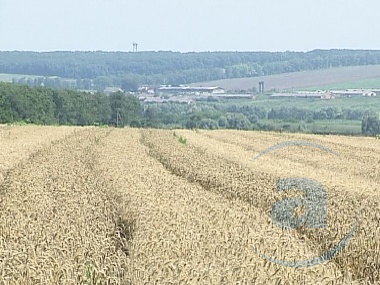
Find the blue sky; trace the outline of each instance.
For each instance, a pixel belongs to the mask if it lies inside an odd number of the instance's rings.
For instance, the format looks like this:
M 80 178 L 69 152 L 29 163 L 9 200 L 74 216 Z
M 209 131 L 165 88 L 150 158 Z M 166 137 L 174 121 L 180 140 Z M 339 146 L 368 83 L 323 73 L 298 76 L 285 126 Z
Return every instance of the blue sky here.
M 347 0 L 182 0 L 0 0 L 0 50 L 31 50 L 35 51 L 82 50 L 131 51 L 133 41 L 138 42 L 140 51 L 149 51 L 168 50 L 185 52 L 194 51 L 303 51 L 317 49 L 345 48 L 350 49 L 380 49 L 380 38 L 378 30 L 380 26 L 380 0 L 363 0 L 359 1 Z

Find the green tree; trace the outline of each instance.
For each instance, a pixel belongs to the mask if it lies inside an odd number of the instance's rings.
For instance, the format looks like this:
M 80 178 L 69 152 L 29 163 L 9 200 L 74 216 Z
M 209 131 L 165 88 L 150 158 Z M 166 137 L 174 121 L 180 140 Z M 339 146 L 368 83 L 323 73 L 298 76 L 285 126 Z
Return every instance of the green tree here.
M 371 135 L 380 134 L 380 120 L 378 116 L 369 116 L 362 119 L 362 133 L 367 135 Z
M 111 112 L 111 121 L 110 119 L 111 124 L 115 125 L 116 126 L 123 126 L 125 125 L 124 121 L 124 117 L 125 113 L 124 113 L 126 102 L 126 95 L 121 92 L 117 92 L 113 93 L 109 96 Z
M 251 122 L 250 122 L 244 114 L 240 113 L 229 113 L 231 114 L 227 114 L 228 127 L 234 129 L 242 129 L 247 130 L 252 128 Z
M 112 124 L 122 126 L 126 125 L 130 125 L 133 121 L 135 126 L 136 123 L 141 121 L 142 108 L 139 100 L 136 96 L 132 95 L 126 95 L 121 92 L 116 92 L 111 94 L 109 98 L 110 102 L 111 113 L 111 120 L 110 120 Z
M 200 121 L 199 127 L 203 129 L 209 129 L 213 130 L 214 129 L 218 129 L 218 122 L 212 119 L 206 118 L 205 118 Z
M 125 123 L 129 125 L 133 122 L 134 125 L 137 125 L 137 122 L 141 122 L 142 114 L 142 108 L 141 103 L 138 97 L 133 95 L 127 95 L 126 98 L 125 115 L 126 113 L 125 119 Z
M 122 81 L 121 88 L 125 92 L 134 92 L 138 91 L 139 85 L 138 81 L 136 79 L 128 77 L 129 78 L 126 78 Z
M 144 124 L 148 127 L 154 127 L 158 126 L 159 122 L 160 111 L 158 107 L 156 106 L 150 106 L 145 109 L 144 116 L 146 123 Z
M 97 116 L 97 122 L 103 124 L 109 124 L 109 123 L 111 119 L 112 112 L 110 104 L 109 97 L 106 95 L 101 93 L 97 93 L 93 95 L 95 103 L 96 108 L 97 108 L 96 112 Z
M 221 116 L 218 121 L 218 126 L 221 128 L 226 128 L 228 123 L 227 118 L 225 116 Z

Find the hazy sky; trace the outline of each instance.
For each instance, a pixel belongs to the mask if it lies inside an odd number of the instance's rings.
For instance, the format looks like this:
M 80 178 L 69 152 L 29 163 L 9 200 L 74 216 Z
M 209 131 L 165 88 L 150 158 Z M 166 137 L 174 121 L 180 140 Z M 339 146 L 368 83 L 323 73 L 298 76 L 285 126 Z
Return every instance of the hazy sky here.
M 26 50 L 41 51 L 64 50 L 84 50 L 131 51 L 133 41 L 138 42 L 140 51 L 152 50 L 193 51 L 304 51 L 316 49 L 346 48 L 351 49 L 380 49 L 380 0 L 374 0 L 156 0 L 0 0 L 0 50 Z

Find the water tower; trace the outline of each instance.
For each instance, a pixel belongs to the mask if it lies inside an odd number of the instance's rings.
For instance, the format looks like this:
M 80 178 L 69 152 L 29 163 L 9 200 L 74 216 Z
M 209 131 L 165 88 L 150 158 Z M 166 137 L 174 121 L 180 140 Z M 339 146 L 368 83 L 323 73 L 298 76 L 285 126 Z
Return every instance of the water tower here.
M 133 52 L 137 52 L 138 50 L 138 43 L 134 42 L 133 43 Z
M 259 93 L 264 93 L 264 81 L 260 81 L 259 84 Z

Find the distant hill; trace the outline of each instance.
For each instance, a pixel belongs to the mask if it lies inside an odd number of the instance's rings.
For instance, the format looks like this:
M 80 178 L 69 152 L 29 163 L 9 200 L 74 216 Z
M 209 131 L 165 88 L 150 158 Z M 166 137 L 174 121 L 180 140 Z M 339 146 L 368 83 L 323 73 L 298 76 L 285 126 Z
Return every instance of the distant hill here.
M 161 84 L 170 84 L 174 85 L 237 78 L 246 78 L 263 76 L 338 67 L 355 66 L 380 65 L 380 51 L 368 50 L 316 50 L 308 52 L 200 52 L 183 53 L 166 51 L 154 52 L 65 52 L 61 51 L 53 52 L 23 52 L 19 51 L 7 52 L 0 52 L 0 73 L 7 74 L 21 74 L 33 76 L 68 78 L 82 81 L 81 85 L 101 89 L 107 86 L 122 86 L 124 81 L 131 83 L 156 85 Z M 251 84 L 249 78 L 248 83 L 250 88 L 258 84 Z
M 228 79 L 204 82 L 193 83 L 192 86 L 219 86 L 226 89 L 240 89 L 247 90 L 255 87 L 258 91 L 259 82 L 263 81 L 265 86 L 265 90 L 270 90 L 274 89 L 281 90 L 288 90 L 304 88 L 328 88 L 380 88 L 380 65 L 369 65 L 365 66 L 355 66 L 349 67 L 331 68 L 319 70 L 306 71 L 280 74 L 276 75 L 254 77 L 246 78 Z

